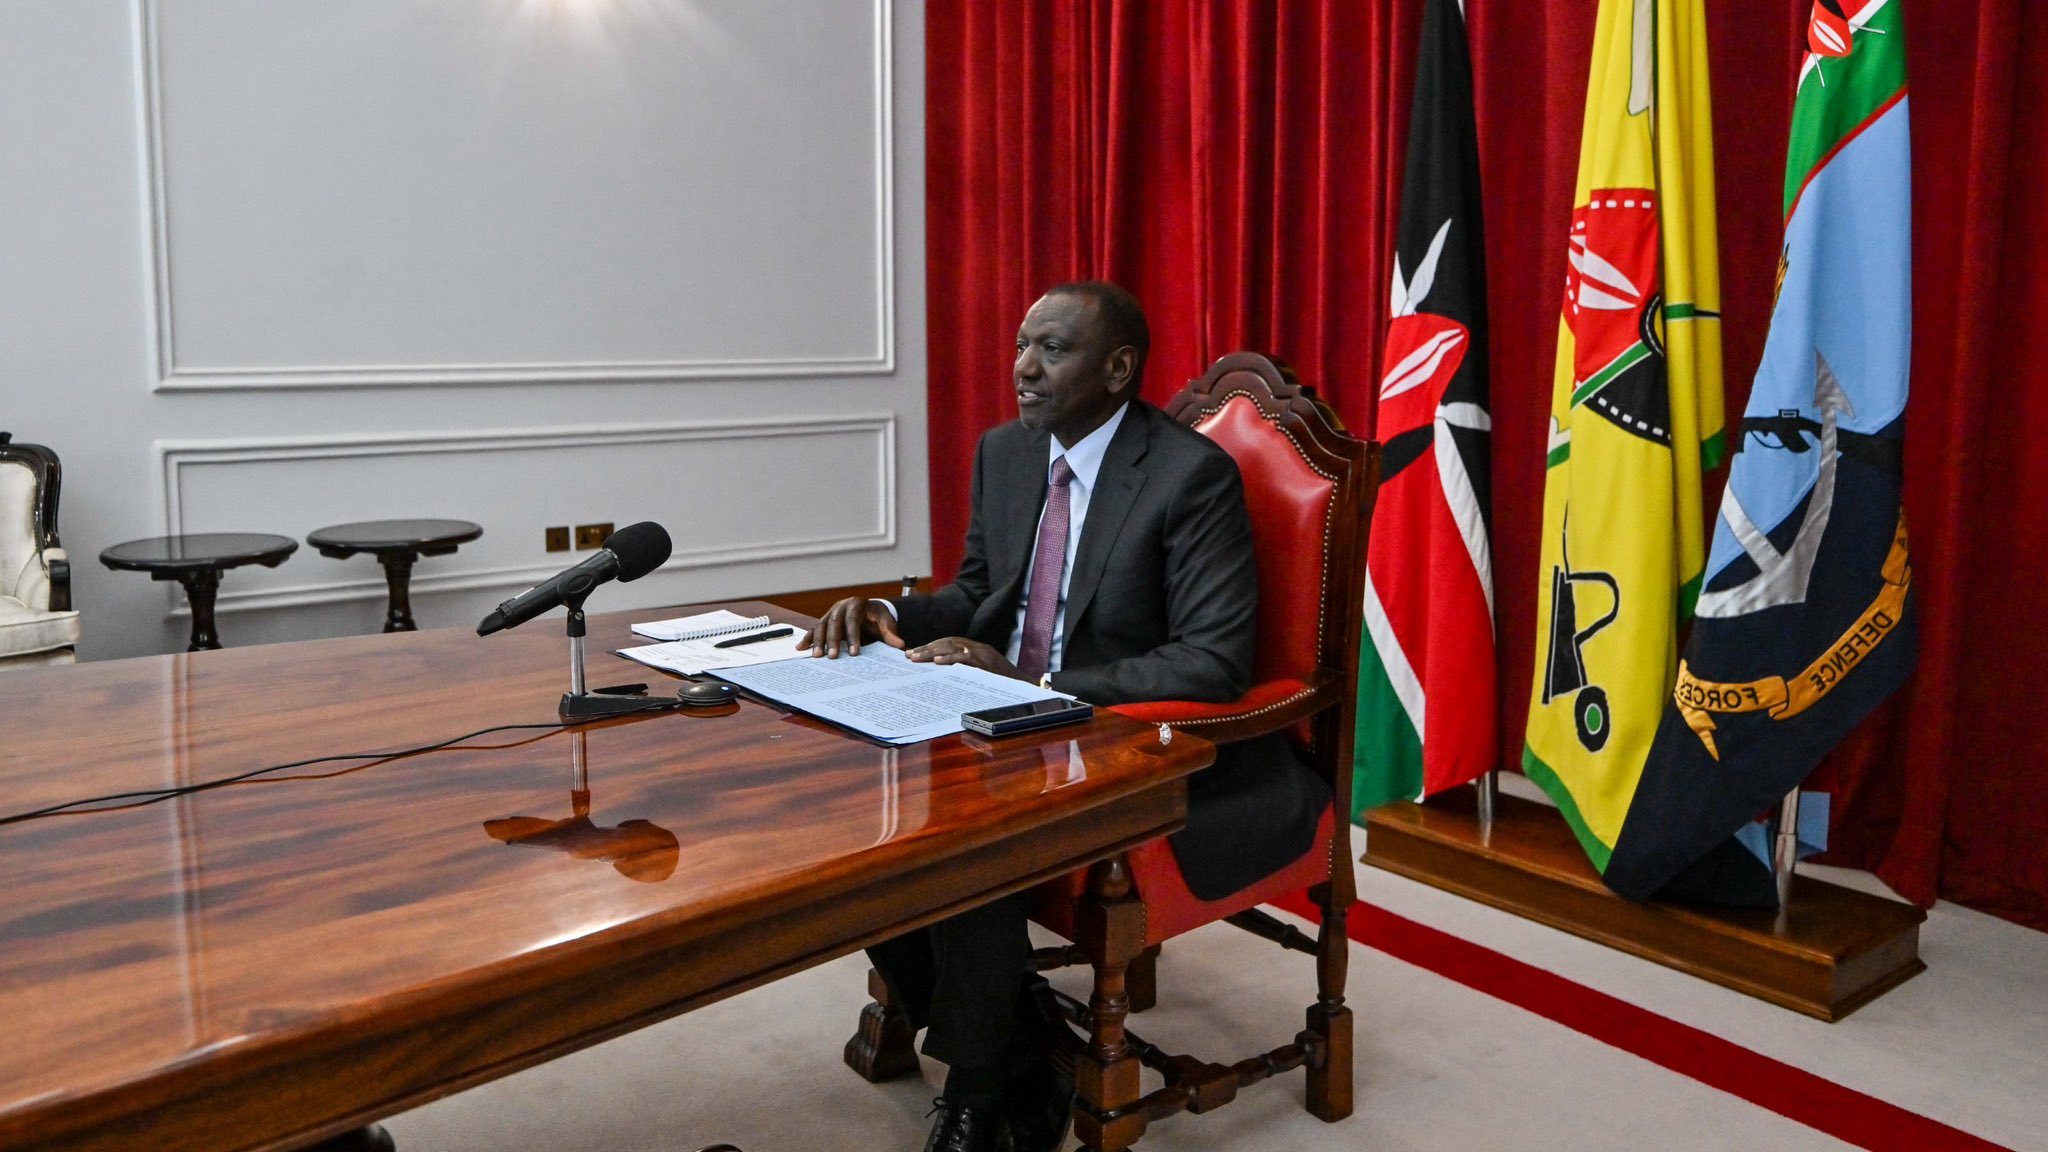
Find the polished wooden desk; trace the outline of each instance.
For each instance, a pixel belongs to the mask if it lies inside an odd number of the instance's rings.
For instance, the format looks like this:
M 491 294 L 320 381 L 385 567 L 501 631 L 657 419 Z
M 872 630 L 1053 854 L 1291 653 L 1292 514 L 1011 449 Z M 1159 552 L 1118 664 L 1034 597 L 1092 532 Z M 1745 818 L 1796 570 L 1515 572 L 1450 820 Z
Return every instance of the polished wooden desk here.
M 145 806 L 0 824 L 0 1148 L 227 1150 L 300 1146 L 749 988 L 1159 835 L 1184 819 L 1186 776 L 1214 755 L 1207 743 L 1105 715 L 1088 725 L 986 743 L 958 737 L 896 750 L 746 701 L 714 715 L 675 713 L 610 721 L 575 732 L 508 732 L 457 748 L 359 768 L 329 764 Z M 551 722 L 568 670 L 559 619 L 547 618 L 498 637 L 437 630 L 136 659 L 0 675 L 0 815 L 92 795 L 178 785 L 313 756 L 424 744 L 497 724 Z M 661 677 L 607 655 L 593 658 L 592 683 Z M 625 615 L 591 618 L 593 651 L 628 643 Z M 571 789 L 579 769 L 588 777 L 580 821 Z

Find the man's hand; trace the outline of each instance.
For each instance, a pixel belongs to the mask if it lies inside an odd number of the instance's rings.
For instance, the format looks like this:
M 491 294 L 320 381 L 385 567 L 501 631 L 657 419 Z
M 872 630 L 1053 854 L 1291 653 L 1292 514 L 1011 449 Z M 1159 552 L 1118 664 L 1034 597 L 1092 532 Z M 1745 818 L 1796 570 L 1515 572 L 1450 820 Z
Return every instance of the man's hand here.
M 1003 653 L 986 644 L 962 637 L 949 637 L 936 640 L 908 651 L 906 656 L 913 661 L 941 664 L 964 664 L 1011 678 L 1026 679 L 1024 673 L 1008 660 Z
M 796 646 L 811 649 L 811 655 L 835 658 L 843 651 L 856 656 L 863 641 L 879 640 L 893 647 L 903 648 L 905 643 L 898 632 L 895 616 L 880 604 L 863 597 L 848 597 L 837 602 L 821 617 L 817 626 L 805 634 Z

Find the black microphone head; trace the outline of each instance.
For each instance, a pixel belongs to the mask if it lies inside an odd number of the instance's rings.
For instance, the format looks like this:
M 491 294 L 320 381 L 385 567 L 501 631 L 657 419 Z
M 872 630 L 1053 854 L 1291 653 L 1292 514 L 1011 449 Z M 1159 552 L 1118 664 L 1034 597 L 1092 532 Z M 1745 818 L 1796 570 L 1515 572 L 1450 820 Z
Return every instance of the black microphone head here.
M 670 558 L 672 551 L 671 537 L 663 527 L 653 522 L 642 521 L 619 529 L 606 539 L 602 547 L 617 556 L 619 567 L 617 579 L 622 582 L 633 581 L 657 569 Z

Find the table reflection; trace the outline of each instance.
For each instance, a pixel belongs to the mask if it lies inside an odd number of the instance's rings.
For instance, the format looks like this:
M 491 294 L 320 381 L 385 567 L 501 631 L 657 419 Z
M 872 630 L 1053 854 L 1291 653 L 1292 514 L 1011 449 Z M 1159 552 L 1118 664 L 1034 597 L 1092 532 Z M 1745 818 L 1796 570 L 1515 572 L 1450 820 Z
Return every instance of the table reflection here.
M 657 883 L 673 875 L 680 857 L 680 842 L 672 831 L 644 819 L 626 819 L 616 826 L 600 826 L 591 821 L 587 731 L 571 733 L 572 781 L 570 792 L 570 817 L 558 819 L 516 816 L 484 821 L 483 829 L 492 838 L 506 845 L 542 848 L 563 852 L 575 859 L 608 861 L 620 875 L 641 883 Z

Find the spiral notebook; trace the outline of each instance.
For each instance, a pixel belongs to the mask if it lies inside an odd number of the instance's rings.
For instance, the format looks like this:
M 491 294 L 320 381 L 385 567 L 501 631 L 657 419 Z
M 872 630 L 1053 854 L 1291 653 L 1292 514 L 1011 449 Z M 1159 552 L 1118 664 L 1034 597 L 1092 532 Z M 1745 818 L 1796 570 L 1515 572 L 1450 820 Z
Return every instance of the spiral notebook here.
M 722 609 L 678 618 L 633 624 L 632 631 L 636 634 L 659 641 L 682 641 L 714 638 L 768 627 L 771 622 L 769 616 L 744 617 L 728 610 Z
M 692 677 L 711 670 L 774 662 L 807 656 L 809 651 L 795 646 L 807 634 L 803 628 L 775 625 L 768 616 L 744 617 L 724 609 L 691 616 L 632 625 L 634 633 L 661 642 L 616 650 L 616 654 L 652 667 Z M 722 648 L 716 643 L 720 637 L 734 637 L 764 630 L 772 634 L 755 643 Z

